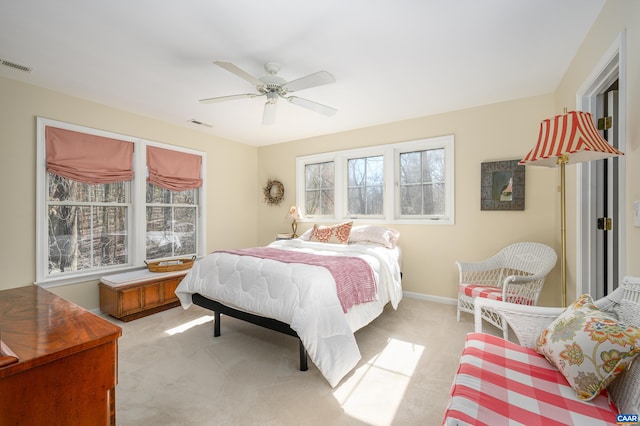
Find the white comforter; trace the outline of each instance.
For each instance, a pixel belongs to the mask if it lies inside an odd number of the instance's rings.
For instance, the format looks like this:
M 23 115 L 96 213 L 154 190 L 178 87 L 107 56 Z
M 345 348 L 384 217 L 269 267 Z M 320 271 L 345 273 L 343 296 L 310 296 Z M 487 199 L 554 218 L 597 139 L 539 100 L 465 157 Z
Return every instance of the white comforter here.
M 258 315 L 273 318 L 288 324 L 297 332 L 311 359 L 333 388 L 354 367 L 361 357 L 353 332 L 380 314 L 384 305 L 389 301 L 395 309 L 402 297 L 399 261 L 399 249 L 389 249 L 373 244 L 357 244 L 343 245 L 309 242 L 296 239 L 271 243 L 270 247 L 321 254 L 359 257 L 367 261 L 373 268 L 379 297 L 378 301 L 354 306 L 346 315 L 342 310 L 331 273 L 324 267 L 293 263 L 284 263 L 266 259 L 215 252 L 197 261 L 175 291 L 184 309 L 192 304 L 191 294 L 196 293 L 235 308 Z M 350 322 L 347 317 L 353 311 L 358 314 L 358 319 Z

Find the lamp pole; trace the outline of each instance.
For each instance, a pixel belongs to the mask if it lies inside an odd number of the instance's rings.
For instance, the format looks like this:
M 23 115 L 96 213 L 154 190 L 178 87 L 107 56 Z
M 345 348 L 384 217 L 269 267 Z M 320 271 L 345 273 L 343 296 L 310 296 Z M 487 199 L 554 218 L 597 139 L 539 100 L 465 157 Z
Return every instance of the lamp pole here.
M 562 307 L 566 307 L 566 207 L 565 184 L 565 166 L 569 159 L 568 154 L 564 154 L 557 158 L 557 162 L 560 166 L 561 192 L 561 266 L 561 280 L 562 302 Z

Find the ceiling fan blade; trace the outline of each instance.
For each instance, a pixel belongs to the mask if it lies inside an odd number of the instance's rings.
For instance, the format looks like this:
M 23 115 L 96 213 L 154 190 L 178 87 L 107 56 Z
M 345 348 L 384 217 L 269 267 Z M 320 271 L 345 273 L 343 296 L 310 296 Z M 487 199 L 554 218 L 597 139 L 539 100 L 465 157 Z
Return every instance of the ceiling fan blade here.
M 230 62 L 218 61 L 214 61 L 214 65 L 215 64 L 236 75 L 256 86 L 261 86 L 265 84 L 262 81 L 243 70 L 238 67 Z
M 286 98 L 289 102 L 303 107 L 322 114 L 328 116 L 332 116 L 336 114 L 337 109 L 306 99 L 294 96 L 291 96 Z
M 264 96 L 261 94 L 248 93 L 246 94 L 241 94 L 224 96 L 211 98 L 201 99 L 199 102 L 206 104 L 221 102 L 239 99 L 248 98 L 253 98 L 259 96 Z
M 326 84 L 333 83 L 336 81 L 333 75 L 326 71 L 320 71 L 288 82 L 283 86 L 288 92 L 292 92 L 301 90 Z
M 274 102 L 270 100 L 268 100 L 265 104 L 263 115 L 263 119 L 262 124 L 265 125 L 272 125 L 275 123 L 276 119 L 276 102 Z

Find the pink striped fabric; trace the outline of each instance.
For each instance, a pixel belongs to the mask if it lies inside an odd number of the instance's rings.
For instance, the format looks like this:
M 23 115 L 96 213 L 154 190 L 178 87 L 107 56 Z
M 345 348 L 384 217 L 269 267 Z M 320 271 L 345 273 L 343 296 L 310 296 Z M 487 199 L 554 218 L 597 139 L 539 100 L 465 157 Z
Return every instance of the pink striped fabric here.
M 267 247 L 255 247 L 244 249 L 219 251 L 226 253 L 244 256 L 249 256 L 273 260 L 286 263 L 298 263 L 325 267 L 332 275 L 335 281 L 338 298 L 345 313 L 354 305 L 377 300 L 377 289 L 373 272 L 369 264 L 361 258 L 345 256 L 326 256 L 288 250 L 283 250 Z
M 478 297 L 495 300 L 503 300 L 502 292 L 502 288 L 491 286 L 484 286 L 475 284 L 459 283 L 459 293 L 462 293 L 469 297 L 473 298 Z M 512 293 L 507 293 L 507 302 L 528 305 L 533 305 L 535 301 L 531 298 L 525 297 L 523 295 Z
M 540 125 L 539 137 L 536 146 L 521 160 L 519 164 L 535 163 L 542 166 L 555 167 L 557 163 L 557 158 L 566 153 L 569 157 L 568 164 L 577 163 L 605 158 L 624 154 L 608 143 L 599 133 L 594 124 L 591 114 L 587 112 L 577 111 L 572 111 L 566 114 L 557 116 L 552 119 L 543 120 Z
M 459 288 L 459 293 L 462 293 L 469 297 L 480 297 L 488 299 L 497 300 L 502 300 L 502 289 L 497 287 L 489 286 L 484 286 L 473 284 L 460 283 Z
M 494 426 L 515 424 L 560 426 L 567 425 L 615 425 L 617 410 L 610 402 L 605 392 L 591 401 L 586 402 L 577 399 L 576 394 L 562 374 L 549 363 L 543 356 L 531 349 L 525 348 L 496 336 L 479 333 L 469 333 L 467 337 L 457 373 L 451 388 L 449 402 L 442 424 L 483 425 Z

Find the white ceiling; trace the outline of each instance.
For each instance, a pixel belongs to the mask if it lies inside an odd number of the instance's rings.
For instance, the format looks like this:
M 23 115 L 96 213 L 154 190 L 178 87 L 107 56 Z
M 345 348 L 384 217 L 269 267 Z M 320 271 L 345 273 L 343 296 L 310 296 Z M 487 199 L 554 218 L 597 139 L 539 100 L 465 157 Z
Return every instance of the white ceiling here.
M 298 0 L 191 0 L 169 1 L 145 0 L 0 0 L 0 59 L 33 68 L 30 74 L 0 65 L 0 75 L 255 146 L 278 143 L 492 103 L 553 92 L 606 0 L 328 0 L 311 2 Z M 261 125 L 264 97 L 204 105 L 198 99 L 255 91 L 248 82 L 213 64 L 215 60 L 230 62 L 259 78 L 267 61 L 281 63 L 280 76 L 288 81 L 325 69 L 335 76 L 336 83 L 298 91 L 295 95 L 337 108 L 336 116 L 327 117 L 281 100 L 278 105 L 276 125 Z M 209 124 L 211 128 L 190 123 L 191 118 Z

